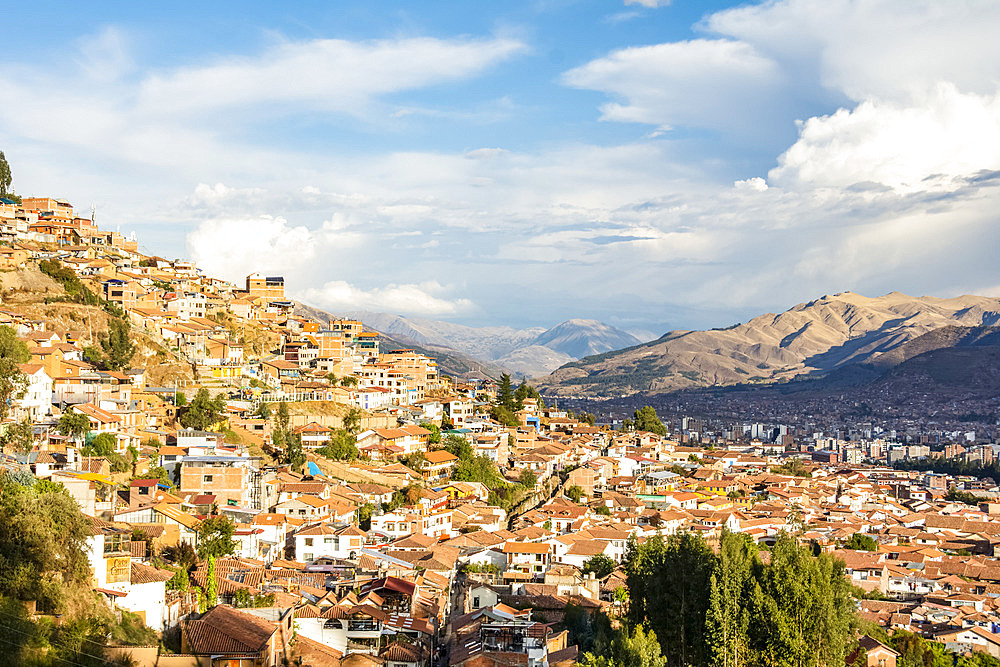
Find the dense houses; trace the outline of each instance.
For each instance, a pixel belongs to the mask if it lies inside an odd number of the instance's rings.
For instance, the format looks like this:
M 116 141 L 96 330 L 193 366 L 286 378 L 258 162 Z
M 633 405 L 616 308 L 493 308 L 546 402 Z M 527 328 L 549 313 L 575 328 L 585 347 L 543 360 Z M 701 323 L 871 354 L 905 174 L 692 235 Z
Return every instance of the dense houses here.
M 783 532 L 842 559 L 851 582 L 868 594 L 858 602 L 861 615 L 888 628 L 918 632 L 953 649 L 1000 653 L 1000 488 L 992 481 L 894 469 L 893 462 L 928 456 L 927 443 L 900 444 L 891 433 L 872 432 L 857 440 L 815 432 L 808 447 L 795 431 L 759 424 L 717 433 L 697 419 L 671 425 L 666 434 L 609 430 L 535 398 L 520 400 L 509 424 L 489 417 L 499 386 L 489 379 L 446 379 L 432 359 L 411 349 L 382 349 L 380 337 L 355 320 L 306 318 L 287 296 L 283 278 L 253 272 L 239 286 L 206 276 L 192 263 L 141 254 L 135 240 L 102 231 L 60 199 L 32 198 L 0 205 L 0 226 L 8 269 L 37 273 L 41 262 L 54 260 L 120 312 L 143 347 L 122 370 L 109 370 L 92 355 L 100 341 L 87 318 L 53 318 L 4 302 L 0 318 L 24 342 L 30 358 L 19 366 L 25 385 L 11 402 L 5 432 L 28 426 L 25 443 L 5 453 L 4 468 L 62 484 L 88 518 L 87 554 L 94 588 L 112 607 L 134 613 L 150 628 L 177 637 L 176 652 L 239 664 L 273 665 L 294 657 L 303 663 L 416 667 L 436 665 L 570 665 L 578 656 L 559 620 L 570 602 L 590 612 L 619 613 L 624 579 L 620 567 L 633 543 L 689 530 L 714 545 L 725 531 L 746 533 L 765 550 Z M 201 388 L 225 407 L 201 428 L 184 428 L 178 419 Z M 175 555 L 202 551 L 220 525 L 231 528 L 231 545 L 215 559 L 196 557 L 185 578 Z M 950 444 L 947 457 L 992 462 L 995 449 L 973 438 Z M 281 427 L 303 447 L 305 466 L 287 463 L 275 433 Z M 351 453 L 333 461 L 326 454 L 345 437 Z M 612 571 L 594 575 L 595 562 L 610 563 Z M 280 427 L 274 414 L 283 408 L 289 423 Z

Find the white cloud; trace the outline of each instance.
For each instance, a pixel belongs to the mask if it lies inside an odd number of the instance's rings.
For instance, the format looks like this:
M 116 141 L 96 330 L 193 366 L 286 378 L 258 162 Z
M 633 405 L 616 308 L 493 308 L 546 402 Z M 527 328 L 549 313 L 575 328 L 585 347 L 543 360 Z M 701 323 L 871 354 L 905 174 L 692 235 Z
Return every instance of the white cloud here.
M 688 41 L 622 49 L 567 72 L 564 76 L 565 83 L 575 87 L 603 91 L 620 100 L 601 106 L 603 120 L 647 123 L 663 127 L 679 125 L 726 127 L 739 124 L 759 106 L 778 82 L 776 65 L 747 43 L 722 39 L 713 40 L 699 39 Z M 741 111 L 733 114 L 735 104 Z
M 308 106 L 312 108 L 360 114 L 371 100 L 387 93 L 413 89 L 435 83 L 468 77 L 525 49 L 523 42 L 504 38 L 440 40 L 431 37 L 363 42 L 329 39 L 284 43 L 258 56 L 247 58 L 231 58 L 209 66 L 188 68 L 146 79 L 141 86 L 138 106 L 145 113 L 169 115 L 251 105 L 276 105 L 281 108 Z
M 302 291 L 302 300 L 332 311 L 348 311 L 363 310 L 427 316 L 450 316 L 465 314 L 474 309 L 473 302 L 464 298 L 448 299 L 436 296 L 446 291 L 441 285 L 433 281 L 416 284 L 392 284 L 367 290 L 361 289 L 345 281 L 338 280 L 326 282 L 321 288 L 310 288 Z
M 624 5 L 638 5 L 649 8 L 656 8 L 670 5 L 672 0 L 624 0 Z
M 263 215 L 253 218 L 216 218 L 207 220 L 188 236 L 187 243 L 190 256 L 207 274 L 224 278 L 238 283 L 240 279 L 253 272 L 282 272 L 312 260 L 316 249 L 312 232 L 303 226 L 290 226 L 284 218 Z
M 798 141 L 779 158 L 779 165 L 769 173 L 769 180 L 787 187 L 817 186 L 824 187 L 845 187 L 860 182 L 873 182 L 904 190 L 914 191 L 928 188 L 927 178 L 964 176 L 983 169 L 1000 169 L 1000 93 L 987 96 L 960 93 L 951 84 L 942 84 L 929 93 L 920 104 L 907 106 L 879 101 L 865 101 L 852 110 L 842 109 L 829 116 L 811 118 L 803 124 Z

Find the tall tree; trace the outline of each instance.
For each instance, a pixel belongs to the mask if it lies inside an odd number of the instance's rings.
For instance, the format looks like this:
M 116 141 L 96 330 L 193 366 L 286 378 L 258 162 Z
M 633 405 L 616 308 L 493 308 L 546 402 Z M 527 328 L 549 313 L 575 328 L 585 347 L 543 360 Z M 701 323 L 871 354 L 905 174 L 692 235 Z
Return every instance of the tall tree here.
M 706 613 L 706 629 L 709 665 L 713 667 L 741 667 L 753 663 L 749 643 L 749 633 L 752 604 L 754 568 L 759 562 L 757 547 L 747 535 L 726 532 L 722 537 L 716 567 L 711 579 L 709 601 L 709 607 Z
M 664 436 L 667 434 L 667 430 L 659 418 L 654 408 L 647 405 L 634 412 L 633 421 L 635 430 L 649 432 Z
M 131 362 L 136 350 L 136 346 L 131 338 L 129 325 L 125 320 L 113 316 L 109 320 L 109 332 L 99 340 L 105 355 L 105 363 L 110 370 L 122 371 L 131 367 Z
M 13 192 L 11 188 L 12 178 L 12 173 L 8 162 L 2 150 L 0 152 L 0 197 L 5 197 Z
M 503 373 L 500 379 L 496 401 L 496 405 L 512 412 L 516 411 L 516 403 L 511 383 L 511 378 L 509 374 Z
M 288 406 L 285 401 L 281 401 L 278 406 L 273 415 L 273 423 L 271 437 L 273 447 L 278 450 L 284 450 L 287 444 L 287 440 L 290 433 L 290 414 Z
M 0 326 L 0 421 L 6 420 L 8 414 L 11 401 L 19 396 L 27 387 L 27 379 L 18 366 L 29 361 L 31 356 L 25 343 L 17 338 L 17 334 L 11 326 Z

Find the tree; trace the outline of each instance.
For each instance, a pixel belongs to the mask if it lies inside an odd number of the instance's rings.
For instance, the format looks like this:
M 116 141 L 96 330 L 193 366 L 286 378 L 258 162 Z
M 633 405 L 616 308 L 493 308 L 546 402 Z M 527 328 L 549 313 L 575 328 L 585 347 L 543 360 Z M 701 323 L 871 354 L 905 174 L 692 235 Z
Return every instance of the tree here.
M 363 413 L 357 408 L 351 408 L 348 412 L 342 419 L 342 428 L 352 434 L 357 434 L 360 429 Z
M 175 393 L 175 407 L 186 407 L 188 403 L 186 395 L 184 392 L 179 392 L 179 391 Z
M 665 667 L 667 660 L 662 654 L 656 633 L 651 630 L 647 632 L 641 623 L 631 628 L 625 627 L 616 633 L 609 647 L 603 642 L 595 642 L 595 651 L 584 654 L 580 663 L 585 667 Z
M 327 444 L 323 447 L 316 450 L 316 453 L 333 460 L 340 460 L 353 461 L 361 456 L 356 444 L 357 438 L 349 432 L 343 429 L 338 429 L 331 432 L 331 437 Z
M 217 597 L 216 565 L 214 556 L 209 556 L 206 574 L 206 583 L 205 590 L 206 606 L 209 608 L 216 606 L 218 602 Z
M 537 482 L 537 476 L 532 470 L 525 468 L 519 475 L 519 481 L 526 489 L 533 489 Z
M 3 451 L 10 450 L 19 453 L 29 452 L 33 445 L 34 439 L 32 422 L 27 417 L 23 421 L 7 424 L 0 438 L 0 447 Z
M 878 544 L 875 539 L 868 535 L 858 533 L 854 533 L 848 541 L 844 544 L 844 548 L 848 549 L 875 552 L 878 548 Z
M 0 590 L 4 595 L 21 600 L 36 600 L 39 610 L 51 613 L 62 609 L 68 586 L 85 585 L 90 575 L 88 560 L 84 550 L 89 533 L 89 524 L 76 503 L 64 490 L 42 485 L 28 486 L 17 483 L 9 475 L 0 479 Z
M 583 491 L 581 487 L 577 485 L 571 485 L 566 491 L 565 495 L 569 498 L 575 503 L 579 503 L 583 495 Z
M 465 437 L 453 434 L 447 434 L 443 440 L 443 449 L 454 455 L 464 461 L 471 460 L 475 455 L 471 445 Z
M 117 441 L 114 435 L 105 432 L 97 435 L 84 450 L 84 455 L 97 456 L 109 456 L 115 452 Z
M 89 417 L 71 408 L 61 415 L 57 423 L 57 427 L 58 432 L 71 438 L 72 441 L 78 442 L 82 440 L 83 436 L 90 432 L 91 425 Z
M 603 504 L 601 504 L 594 510 L 596 514 L 603 516 L 611 516 L 611 511 L 609 507 Z
M 500 379 L 495 405 L 503 408 L 511 413 L 516 412 L 516 403 L 511 384 L 511 378 L 509 374 L 503 373 Z
M 281 401 L 273 415 L 273 425 L 271 435 L 272 444 L 275 449 L 280 450 L 285 449 L 290 432 L 290 414 L 288 406 L 285 401 Z
M 27 363 L 31 356 L 25 343 L 19 340 L 13 328 L 5 325 L 0 327 L 0 421 L 6 420 L 9 410 L 11 401 L 21 395 L 27 387 L 27 379 L 20 369 L 19 364 Z
M 296 433 L 292 433 L 286 438 L 285 459 L 292 471 L 297 472 L 301 471 L 306 461 L 306 457 L 303 448 L 300 434 Z
M 344 376 L 340 381 L 341 386 L 346 387 L 354 387 L 358 386 L 359 382 L 359 378 L 352 376 Z
M 593 572 L 598 579 L 603 579 L 612 573 L 617 566 L 616 562 L 611 558 L 603 554 L 597 554 L 584 562 L 582 570 L 583 574 L 588 574 Z
M 635 430 L 649 432 L 664 436 L 667 434 L 667 430 L 659 418 L 654 408 L 647 405 L 635 411 L 633 415 L 633 422 Z
M 229 555 L 235 552 L 238 545 L 233 539 L 234 525 L 228 518 L 220 516 L 205 518 L 198 530 L 198 541 L 197 552 L 199 556 L 204 559 L 211 557 L 221 557 Z
M 358 508 L 357 512 L 359 527 L 364 530 L 369 530 L 370 526 L 371 518 L 375 510 L 375 506 L 371 503 L 365 503 Z
M 256 413 L 256 417 L 260 419 L 266 420 L 270 419 L 271 415 L 271 411 L 269 406 L 267 402 L 261 401 L 257 409 Z
M 431 422 L 424 421 L 419 424 L 420 427 L 430 431 L 430 434 L 428 440 L 429 444 L 438 444 L 442 442 L 441 429 L 438 425 Z
M 105 356 L 103 362 L 110 370 L 122 371 L 131 367 L 132 358 L 136 351 L 136 347 L 130 336 L 130 329 L 128 323 L 123 318 L 111 317 L 109 321 L 109 328 L 108 333 L 100 338 L 100 343 Z
M 11 194 L 13 194 L 13 190 L 11 189 L 12 177 L 12 172 L 3 151 L 0 151 L 0 197 L 6 197 Z
M 219 422 L 226 407 L 225 397 L 221 393 L 212 399 L 207 388 L 201 387 L 194 398 L 181 414 L 180 421 L 183 427 L 199 430 L 205 430 Z

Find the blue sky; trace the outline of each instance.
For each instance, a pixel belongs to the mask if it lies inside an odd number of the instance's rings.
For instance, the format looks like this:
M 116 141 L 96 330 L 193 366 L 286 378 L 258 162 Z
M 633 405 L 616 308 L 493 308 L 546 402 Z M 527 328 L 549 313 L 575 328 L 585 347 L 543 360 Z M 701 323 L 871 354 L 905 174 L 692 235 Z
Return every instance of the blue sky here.
M 592 317 L 632 330 L 721 326 L 829 293 L 1000 294 L 1000 281 L 993 268 L 998 247 L 996 170 L 1000 169 L 1000 64 L 993 41 L 1000 32 L 1000 8 L 993 2 L 794 0 L 742 4 L 651 0 L 620 2 L 553 0 L 532 2 L 208 3 L 34 3 L 9 8 L 0 83 L 11 103 L 0 108 L 0 148 L 8 154 L 19 193 L 67 197 L 83 212 L 96 204 L 99 224 L 136 232 L 149 252 L 196 259 L 208 272 L 236 280 L 253 270 L 284 274 L 293 295 L 335 311 L 370 309 L 469 323 L 550 326 L 570 317 Z

